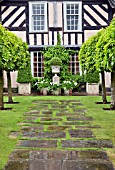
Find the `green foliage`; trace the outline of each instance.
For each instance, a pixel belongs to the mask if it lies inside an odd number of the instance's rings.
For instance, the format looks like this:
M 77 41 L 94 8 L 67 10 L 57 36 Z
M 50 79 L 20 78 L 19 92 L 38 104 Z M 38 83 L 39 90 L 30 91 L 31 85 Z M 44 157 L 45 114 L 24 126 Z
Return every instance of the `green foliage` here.
M 97 71 L 93 72 L 90 72 L 86 73 L 85 77 L 85 81 L 89 83 L 98 83 L 99 81 L 99 72 Z
M 17 82 L 22 83 L 28 83 L 32 82 L 32 78 L 31 69 L 29 65 L 28 67 L 24 67 L 26 68 L 21 69 L 18 71 Z
M 37 90 L 37 83 L 39 78 L 37 77 L 32 77 L 31 88 Z
M 13 33 L 4 28 L 0 23 L 0 67 L 5 70 L 8 71 L 19 70 L 17 69 L 25 67 L 28 64 L 29 60 L 29 56 L 28 47 L 26 43 L 24 42 Z
M 102 65 L 100 66 L 104 69 L 103 70 L 111 72 L 115 70 L 115 56 L 114 58 L 115 54 L 115 19 L 114 17 L 110 24 L 105 30 L 101 36 L 96 46 L 97 54 L 99 59 L 97 60 L 99 64 L 97 65 Z
M 57 65 L 56 66 L 58 65 L 59 66 L 63 65 L 62 64 L 62 62 L 60 58 L 58 57 L 53 57 L 50 61 L 50 65 L 53 66 Z
M 50 83 L 49 79 L 42 78 L 38 78 L 38 82 L 36 83 L 37 85 L 37 89 L 40 90 L 44 88 L 47 88 L 49 92 L 50 87 Z
M 73 87 L 73 82 L 72 82 L 68 80 L 64 80 L 62 83 L 62 87 L 64 90 L 68 90 L 73 88 L 72 85 Z
M 50 91 L 52 91 L 57 90 L 61 88 L 61 85 L 57 84 L 50 83 Z
M 62 82 L 64 80 L 66 76 L 70 75 L 68 66 L 69 66 L 70 55 L 72 51 L 70 50 L 66 50 L 65 47 L 59 45 L 55 45 L 55 46 L 48 47 L 42 51 L 42 53 L 45 59 L 44 64 L 44 78 L 49 78 L 47 79 L 51 80 L 53 75 L 52 72 L 50 65 L 50 60 L 54 57 L 60 58 L 62 62 L 62 66 L 64 67 L 61 67 L 60 74 L 60 78 Z
M 61 45 L 61 37 L 59 33 L 57 35 L 57 45 Z
M 72 86 L 73 92 L 74 90 L 77 91 L 81 91 L 83 86 L 87 85 L 86 84 L 86 81 L 84 77 L 85 77 L 83 73 L 82 75 L 79 74 L 75 75 L 71 75 L 70 79 L 73 85 Z
M 106 37 L 107 33 L 105 28 L 104 30 L 103 28 L 102 33 L 100 36 L 98 41 L 96 45 L 96 68 L 100 71 L 105 71 L 103 70 L 107 71 L 109 70 L 105 69 L 104 62 L 104 55 L 105 57 L 104 51 L 104 47 L 106 44 Z
M 86 42 L 85 41 L 81 48 L 79 52 L 79 58 L 82 69 L 88 71 L 95 71 L 96 69 L 96 61 L 97 63 L 96 58 L 96 52 L 97 54 L 96 49 L 96 45 L 99 39 L 99 38 L 103 32 L 103 30 L 99 31 L 96 35 L 91 36 Z

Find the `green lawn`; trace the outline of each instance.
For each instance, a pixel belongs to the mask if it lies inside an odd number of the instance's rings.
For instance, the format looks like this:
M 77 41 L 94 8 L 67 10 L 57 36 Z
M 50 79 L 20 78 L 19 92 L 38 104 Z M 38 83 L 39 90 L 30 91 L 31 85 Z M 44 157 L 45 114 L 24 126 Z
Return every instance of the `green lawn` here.
M 96 129 L 92 129 L 97 138 L 110 139 L 111 139 L 115 147 L 115 111 L 106 111 L 101 108 L 105 107 L 109 107 L 109 105 L 98 105 L 94 102 L 101 101 L 101 97 L 99 96 L 69 96 L 71 97 L 63 96 L 45 96 L 47 97 L 41 96 L 15 96 L 13 101 L 17 101 L 21 102 L 18 104 L 10 105 L 6 104 L 5 107 L 10 107 L 14 108 L 12 110 L 4 111 L 0 111 L 0 170 L 2 170 L 10 154 L 15 147 L 16 143 L 18 142 L 18 138 L 10 138 L 9 135 L 11 131 L 19 131 L 21 127 L 20 122 L 24 121 L 23 120 L 23 113 L 29 111 L 33 100 L 49 100 L 47 99 L 54 100 L 64 100 L 69 100 L 73 99 L 80 100 L 83 105 L 82 107 L 87 109 L 87 116 L 92 116 L 94 120 L 93 123 L 95 125 L 99 125 L 103 128 Z M 115 166 L 115 149 L 111 148 L 113 149 L 107 149 L 107 152 L 110 157 Z M 110 101 L 110 97 L 108 97 L 109 102 Z M 7 99 L 5 96 L 5 100 Z

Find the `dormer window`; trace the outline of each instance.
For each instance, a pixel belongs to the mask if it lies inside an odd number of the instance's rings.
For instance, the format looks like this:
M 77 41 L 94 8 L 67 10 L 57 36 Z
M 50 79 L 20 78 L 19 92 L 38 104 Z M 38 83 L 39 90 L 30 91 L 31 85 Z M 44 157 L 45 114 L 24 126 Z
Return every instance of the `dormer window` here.
M 75 32 L 75 31 L 79 32 L 77 31 L 82 31 L 82 2 L 64 2 L 64 31 L 71 31 Z
M 47 2 L 30 2 L 29 5 L 29 13 L 30 11 L 29 16 L 29 31 L 32 32 L 41 32 L 45 31 L 46 33 L 47 29 Z

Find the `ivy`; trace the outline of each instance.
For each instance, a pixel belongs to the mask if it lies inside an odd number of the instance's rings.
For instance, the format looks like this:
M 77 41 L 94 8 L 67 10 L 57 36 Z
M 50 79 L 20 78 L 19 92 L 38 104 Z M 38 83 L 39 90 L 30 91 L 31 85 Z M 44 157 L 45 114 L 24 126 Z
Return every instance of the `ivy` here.
M 44 78 L 46 78 L 47 80 L 47 78 L 51 80 L 53 75 L 52 72 L 50 64 L 50 60 L 54 57 L 60 58 L 62 62 L 61 65 L 60 72 L 59 77 L 60 75 L 60 80 L 62 81 L 66 79 L 69 75 L 70 76 L 71 73 L 69 71 L 69 67 L 70 55 L 74 53 L 75 52 L 69 49 L 68 51 L 65 47 L 64 47 L 60 45 L 61 41 L 60 39 L 60 35 L 58 33 L 58 38 L 57 36 L 58 40 L 57 45 L 48 47 L 46 48 L 42 51 L 41 51 L 44 57 Z

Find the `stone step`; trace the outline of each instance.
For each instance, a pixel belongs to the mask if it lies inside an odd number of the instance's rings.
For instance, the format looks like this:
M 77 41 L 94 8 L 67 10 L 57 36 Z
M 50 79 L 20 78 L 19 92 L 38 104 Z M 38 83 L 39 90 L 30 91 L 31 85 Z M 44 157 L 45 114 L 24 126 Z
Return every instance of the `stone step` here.
M 40 150 L 36 151 L 16 150 L 18 151 L 15 151 L 11 154 L 10 159 L 5 167 L 5 169 L 3 170 L 55 170 L 53 169 L 58 170 L 114 170 L 112 163 L 110 162 L 106 153 L 107 152 L 101 151 L 38 151 Z
M 15 150 L 14 150 L 10 156 L 10 160 L 19 160 L 26 159 L 24 160 L 31 159 L 31 160 L 38 159 L 52 159 L 69 160 L 76 160 L 93 159 L 98 160 L 98 159 L 102 160 L 106 160 L 109 161 L 109 159 L 106 152 L 104 151 L 92 150 L 78 151 L 80 150 L 76 151 L 71 150 L 73 151 L 65 150 L 27 150 L 21 149 L 17 149 Z

